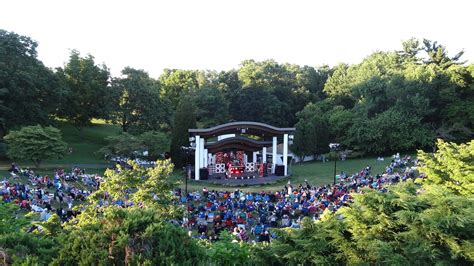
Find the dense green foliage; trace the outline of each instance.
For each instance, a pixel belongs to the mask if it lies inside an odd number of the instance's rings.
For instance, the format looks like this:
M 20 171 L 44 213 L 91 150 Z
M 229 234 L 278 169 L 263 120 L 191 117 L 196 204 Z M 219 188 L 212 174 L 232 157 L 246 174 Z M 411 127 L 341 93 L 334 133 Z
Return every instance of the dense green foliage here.
M 319 108 L 309 105 L 305 109 L 297 129 L 307 133 L 307 124 L 316 118 L 328 124 L 331 129 L 324 138 L 317 138 L 316 142 L 322 146 L 327 146 L 328 140 L 338 140 L 350 148 L 373 154 L 401 151 L 432 147 L 435 137 L 458 142 L 468 141 L 473 135 L 474 125 L 472 121 L 474 94 L 472 66 L 465 66 L 459 60 L 461 53 L 449 58 L 446 48 L 433 42 L 424 39 L 424 47 L 415 38 L 403 43 L 403 51 L 394 52 L 377 52 L 367 57 L 359 64 L 349 66 L 342 64 L 335 67 L 333 73 L 324 85 L 324 92 L 330 97 L 318 103 Z M 308 138 L 315 138 L 315 133 L 308 135 L 301 133 Z M 297 140 L 304 143 L 313 140 Z
M 14 160 L 29 160 L 33 162 L 38 169 L 41 162 L 46 159 L 61 159 L 66 153 L 67 149 L 67 145 L 62 139 L 61 134 L 59 130 L 50 126 L 44 127 L 38 126 L 27 126 L 18 131 L 10 131 L 10 133 L 4 137 L 8 145 L 7 155 Z
M 198 246 L 196 241 L 189 238 L 184 230 L 164 220 L 157 211 L 151 208 L 142 209 L 134 207 L 125 209 L 112 207 L 104 209 L 100 217 L 84 220 L 75 228 L 67 229 L 61 239 L 62 249 L 52 265 L 100 265 L 105 263 L 109 265 L 137 265 L 141 264 L 152 265 L 169 265 L 178 263 L 184 265 L 193 265 L 203 257 L 203 252 Z
M 5 31 L 0 29 L 0 137 L 3 137 L 10 129 L 26 125 L 47 124 L 50 122 L 50 115 L 54 113 L 61 99 L 61 92 L 58 88 L 57 78 L 51 70 L 45 67 L 41 61 L 37 59 L 37 43 L 28 37 Z
M 178 148 L 189 145 L 184 137 L 187 133 L 187 127 L 176 128 L 180 119 L 180 105 L 183 101 L 194 106 L 194 115 L 197 127 L 208 127 L 231 121 L 250 120 L 283 127 L 296 126 L 298 132 L 292 151 L 301 156 L 317 154 L 327 151 L 328 143 L 338 141 L 346 147 L 363 153 L 376 154 L 414 150 L 418 148 L 433 148 L 435 137 L 459 143 L 470 140 L 474 134 L 474 65 L 466 65 L 461 59 L 463 51 L 450 56 L 446 47 L 434 41 L 411 39 L 403 42 L 399 51 L 381 51 L 370 54 L 358 64 L 314 67 L 278 63 L 272 60 L 260 61 L 244 60 L 237 70 L 223 71 L 166 69 L 158 79 L 151 78 L 145 71 L 126 67 L 119 78 L 111 78 L 107 66 L 96 64 L 92 55 L 82 56 L 74 49 L 66 65 L 53 71 L 47 68 L 37 59 L 36 43 L 30 38 L 1 30 L 0 35 L 0 102 L 1 118 L 0 137 L 20 126 L 37 124 L 46 125 L 52 123 L 51 118 L 62 117 L 79 128 L 88 126 L 92 118 L 104 118 L 121 126 L 123 131 L 135 135 L 150 131 L 161 131 L 174 137 L 171 152 L 177 165 L 181 166 L 185 160 L 179 157 Z
M 454 143 L 448 143 L 441 140 L 438 140 L 437 146 L 438 150 L 435 154 L 432 154 L 421 151 L 420 150 L 418 156 L 422 163 L 421 170 L 425 175 L 429 177 L 426 181 L 427 184 L 443 185 L 454 193 L 470 197 L 474 194 L 474 140 L 472 140 L 468 143 L 458 145 Z
M 474 141 L 467 144 L 460 145 L 438 142 L 439 150 L 433 156 L 420 152 L 423 165 L 420 170 L 425 179 L 421 180 L 421 185 L 410 181 L 390 186 L 386 193 L 368 189 L 361 194 L 353 194 L 354 201 L 350 206 L 342 208 L 335 213 L 326 211 L 319 221 L 304 220 L 301 230 L 283 229 L 278 231 L 279 237 L 271 246 L 268 262 L 275 264 L 371 264 L 410 265 L 439 264 L 448 265 L 471 264 L 474 260 L 474 194 L 465 190 L 472 188 L 472 170 L 474 166 L 473 155 Z M 470 183 L 465 182 L 470 179 Z
M 141 132 L 149 130 L 159 130 L 162 123 L 165 123 L 166 105 L 160 103 L 160 94 L 158 82 L 150 78 L 147 73 L 141 70 L 137 70 L 127 67 L 122 72 L 123 78 L 114 79 L 112 83 L 115 96 L 117 97 L 113 102 L 115 105 L 112 109 L 111 117 L 115 123 L 119 124 L 124 132 Z
M 189 99 L 185 97 L 180 102 L 177 108 L 173 123 L 171 141 L 171 145 L 170 149 L 172 161 L 177 167 L 181 167 L 189 163 L 187 155 L 181 147 L 189 147 L 189 138 L 188 129 L 196 128 L 196 109 L 193 103 Z
M 31 215 L 26 215 L 18 210 L 18 206 L 13 203 L 6 203 L 0 202 L 0 265 L 7 265 L 13 262 L 15 266 L 24 263 L 27 265 L 45 265 L 51 261 L 57 251 L 58 247 L 57 239 L 45 229 L 51 224 L 57 221 L 57 216 L 53 215 L 49 221 L 44 223 L 45 230 L 42 233 L 36 230 L 31 233 L 26 232 L 35 222 L 32 223 Z
M 196 241 L 189 238 L 185 231 L 171 223 L 170 220 L 181 216 L 182 212 L 178 206 L 174 205 L 171 190 L 176 186 L 168 178 L 174 168 L 169 160 L 157 162 L 156 166 L 152 168 L 143 168 L 131 162 L 132 169 L 107 170 L 105 174 L 105 181 L 95 193 L 89 197 L 90 204 L 82 210 L 82 214 L 65 226 L 65 231 L 60 237 L 62 246 L 58 255 L 53 264 L 60 265 L 92 264 L 96 265 L 104 263 L 116 265 L 131 264 L 135 265 L 143 263 L 149 265 L 178 263 L 191 265 L 202 258 L 203 252 L 197 245 Z M 121 199 L 125 204 L 133 201 L 133 206 L 126 208 L 111 204 Z
M 329 122 L 325 115 L 325 111 L 317 104 L 310 103 L 300 112 L 299 112 L 297 116 L 299 120 L 296 125 L 297 129 L 295 136 L 295 140 L 292 148 L 298 156 L 304 159 L 305 155 L 321 154 L 329 151 L 329 146 L 327 145 L 331 142 L 330 135 L 331 137 Z
M 148 131 L 136 136 L 132 135 L 125 132 L 119 135 L 106 137 L 108 144 L 100 149 L 98 152 L 106 156 L 118 156 L 127 158 L 142 157 L 149 159 L 155 160 L 163 157 L 162 154 L 169 150 L 169 141 L 167 135 L 158 131 Z M 149 154 L 146 156 L 142 156 L 145 151 Z
M 78 51 L 72 50 L 69 61 L 63 68 L 58 68 L 56 74 L 60 80 L 61 90 L 65 97 L 65 99 L 58 103 L 58 115 L 68 119 L 71 123 L 80 128 L 89 125 L 93 118 L 107 118 L 109 109 L 109 101 L 111 93 L 109 86 L 110 73 L 105 65 L 96 65 L 93 56 L 81 57 Z

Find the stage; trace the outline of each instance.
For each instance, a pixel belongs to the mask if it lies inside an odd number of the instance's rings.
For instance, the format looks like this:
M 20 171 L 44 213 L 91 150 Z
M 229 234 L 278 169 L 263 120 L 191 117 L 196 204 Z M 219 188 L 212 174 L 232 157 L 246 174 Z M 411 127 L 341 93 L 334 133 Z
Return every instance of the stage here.
M 222 185 L 227 186 L 235 186 L 258 185 L 263 185 L 276 183 L 278 181 L 285 178 L 285 176 L 281 176 L 271 175 L 262 177 L 255 173 L 244 173 L 239 176 L 234 176 L 227 178 L 225 174 L 215 174 L 209 175 L 208 180 L 203 181 L 205 182 Z
M 192 177 L 195 181 L 202 180 L 217 184 L 236 186 L 241 185 L 253 185 L 274 183 L 288 175 L 288 148 L 292 141 L 295 128 L 278 128 L 259 122 L 242 121 L 228 123 L 205 129 L 188 129 L 189 135 L 190 147 L 186 149 L 194 151 L 194 173 Z M 282 150 L 278 152 L 278 143 L 282 143 Z

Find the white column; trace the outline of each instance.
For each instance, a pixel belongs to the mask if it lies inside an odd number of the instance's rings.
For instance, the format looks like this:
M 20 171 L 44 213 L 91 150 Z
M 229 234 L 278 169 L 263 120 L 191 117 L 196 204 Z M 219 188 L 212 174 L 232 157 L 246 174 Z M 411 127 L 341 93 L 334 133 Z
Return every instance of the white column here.
M 284 171 L 284 175 L 287 176 L 288 172 L 288 134 L 284 134 L 283 147 L 283 159 Z
M 208 165 L 208 159 L 209 155 L 208 153 L 208 149 L 204 149 L 204 156 L 205 154 L 204 159 L 204 167 L 207 167 Z
M 267 148 L 265 147 L 263 147 L 262 152 L 262 163 L 266 163 L 267 159 L 266 158 Z
M 200 149 L 201 145 L 200 143 L 201 141 L 200 136 L 195 136 L 195 180 L 199 180 L 200 178 L 199 172 L 200 168 L 200 156 L 199 158 L 200 153 Z
M 275 166 L 277 162 L 277 137 L 273 137 L 272 154 L 272 173 L 275 173 Z
M 203 138 L 201 138 L 200 145 L 200 168 L 203 168 L 204 166 L 204 162 L 205 158 L 204 158 L 205 156 L 204 151 L 205 139 Z
M 252 157 L 253 160 L 251 161 L 255 163 L 257 160 L 257 152 L 253 152 L 253 159 Z

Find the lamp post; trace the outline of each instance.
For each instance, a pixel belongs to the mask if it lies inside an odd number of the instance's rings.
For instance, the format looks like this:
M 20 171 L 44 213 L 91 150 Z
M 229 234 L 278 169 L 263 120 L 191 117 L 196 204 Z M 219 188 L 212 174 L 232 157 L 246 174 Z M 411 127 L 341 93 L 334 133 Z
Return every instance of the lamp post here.
M 334 181 L 333 183 L 335 186 L 336 182 L 336 172 L 337 156 L 336 157 L 340 144 L 338 143 L 330 143 L 329 146 L 331 151 L 333 151 L 335 156 L 334 161 Z
M 189 157 L 190 157 L 191 152 L 191 148 L 189 147 L 182 146 L 181 149 L 181 150 L 184 154 L 185 155 L 186 167 L 184 167 L 185 173 L 184 172 L 185 186 L 185 192 L 187 198 L 188 177 L 189 179 L 190 173 L 190 168 L 191 166 Z

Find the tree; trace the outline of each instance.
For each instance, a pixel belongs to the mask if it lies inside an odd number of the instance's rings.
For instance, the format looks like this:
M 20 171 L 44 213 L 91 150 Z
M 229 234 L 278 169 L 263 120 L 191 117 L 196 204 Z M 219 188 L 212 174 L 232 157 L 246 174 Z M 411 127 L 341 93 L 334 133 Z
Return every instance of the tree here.
M 67 148 L 66 142 L 62 141 L 61 132 L 52 126 L 44 127 L 38 126 L 30 126 L 24 127 L 17 131 L 11 131 L 5 138 L 8 145 L 8 149 L 7 154 L 9 158 L 16 160 L 30 160 L 34 163 L 36 168 L 39 168 L 41 161 L 48 159 L 60 159 L 66 154 Z
M 165 69 L 159 79 L 161 87 L 161 92 L 162 98 L 167 100 L 170 104 L 172 110 L 176 110 L 183 96 L 189 95 L 189 94 L 198 90 L 199 86 L 199 82 L 197 78 L 197 71 L 188 70 L 170 69 Z
M 407 151 L 415 148 L 430 147 L 433 139 L 433 135 L 428 128 L 420 123 L 421 118 L 398 110 L 392 107 L 391 109 L 379 114 L 372 118 L 359 114 L 348 132 L 348 142 L 354 147 L 361 151 L 373 154 L 380 154 L 388 152 Z
M 36 222 L 32 221 L 31 215 L 18 212 L 18 207 L 13 203 L 8 203 L 0 202 L 0 258 L 3 265 L 9 265 L 12 261 L 14 265 L 45 265 L 53 259 L 58 249 L 58 242 L 56 238 L 41 232 L 37 230 L 33 233 L 27 233 L 27 229 L 31 228 Z M 53 215 L 51 220 L 53 220 L 57 216 Z
M 269 90 L 251 87 L 246 87 L 248 88 L 241 89 L 238 95 L 230 105 L 230 109 L 233 119 L 239 121 L 252 121 L 266 123 L 276 126 L 287 126 L 288 121 L 285 118 L 284 108 L 282 108 L 282 104 Z
M 455 64 L 462 64 L 465 62 L 458 62 L 464 53 L 464 51 L 458 52 L 455 56 L 451 57 L 448 56 L 446 47 L 439 45 L 437 41 L 432 41 L 427 39 L 423 39 L 424 50 L 429 58 L 424 62 L 427 64 L 434 64 L 444 69 L 446 69 Z
M 454 193 L 466 196 L 470 196 L 474 195 L 474 139 L 467 143 L 458 145 L 458 144 L 446 142 L 438 138 L 437 145 L 437 151 L 434 153 L 427 153 L 420 150 L 418 154 L 418 157 L 421 163 L 420 171 L 428 177 L 425 182 L 427 184 L 435 184 L 444 186 Z
M 196 109 L 192 102 L 187 97 L 183 97 L 180 102 L 176 111 L 174 118 L 172 131 L 171 138 L 171 146 L 170 148 L 171 158 L 176 167 L 181 167 L 187 164 L 187 158 L 182 149 L 182 147 L 189 147 L 189 136 L 188 129 L 192 128 L 196 128 Z
M 0 30 L 0 138 L 4 136 L 10 129 L 26 125 L 39 124 L 44 125 L 50 123 L 50 115 L 55 113 L 62 98 L 63 91 L 58 85 L 57 79 L 52 71 L 44 66 L 42 62 L 37 59 L 37 43 L 29 37 L 19 35 L 15 33 Z
M 344 144 L 348 146 L 346 142 L 348 138 L 347 137 L 347 133 L 348 129 L 352 126 L 354 121 L 355 115 L 349 108 L 349 110 L 340 105 L 335 105 L 337 106 L 333 106 L 332 110 L 328 111 L 328 121 L 330 129 L 330 134 L 333 139 L 332 141 Z
M 350 95 L 352 91 L 348 79 L 348 70 L 349 66 L 346 64 L 339 64 L 333 68 L 333 73 L 326 82 L 324 86 L 324 91 L 327 95 L 331 97 L 342 96 L 346 96 Z
M 130 134 L 126 132 L 122 132 L 120 135 L 114 136 L 110 136 L 105 138 L 108 144 L 101 148 L 97 153 L 104 155 L 105 157 L 116 156 L 128 158 L 135 158 L 137 155 L 137 153 L 142 153 L 146 149 L 139 137 Z
M 325 114 L 324 106 L 324 102 L 320 102 L 316 104 L 309 103 L 302 111 L 297 114 L 298 122 L 296 125 L 295 139 L 292 148 L 293 151 L 304 160 L 304 156 L 326 153 L 329 149 L 329 144 L 332 138 L 327 117 Z
M 334 213 L 326 209 L 317 222 L 304 218 L 301 229 L 277 229 L 278 238 L 273 242 L 267 254 L 267 261 L 273 264 L 289 265 L 296 264 L 342 264 L 347 265 L 362 264 L 417 265 L 429 264 L 460 265 L 470 265 L 474 260 L 474 232 L 470 229 L 474 227 L 474 199 L 471 185 L 473 180 L 467 180 L 466 175 L 471 177 L 474 164 L 472 149 L 473 143 L 462 145 L 439 143 L 439 151 L 432 157 L 420 152 L 419 156 L 422 160 L 423 166 L 420 170 L 424 180 L 408 181 L 388 187 L 387 193 L 372 189 L 364 189 L 362 193 L 352 193 L 353 202 Z
M 187 264 L 197 264 L 203 258 L 204 253 L 195 240 L 191 239 L 184 230 L 171 222 L 182 215 L 183 210 L 175 204 L 172 190 L 178 185 L 170 180 L 170 176 L 173 170 L 173 164 L 168 160 L 158 161 L 154 167 L 146 168 L 142 167 L 130 161 L 131 169 L 107 170 L 99 190 L 95 191 L 88 199 L 90 203 L 84 207 L 82 213 L 65 225 L 65 233 L 60 235 L 61 243 L 61 250 L 52 265 L 66 265 L 77 264 L 92 265 L 111 264 L 115 265 L 126 264 L 130 265 Z M 123 203 L 124 207 L 118 205 L 119 200 Z
M 397 52 L 403 59 L 404 60 L 408 60 L 414 62 L 418 62 L 419 60 L 418 56 L 419 52 L 423 50 L 418 39 L 414 38 L 411 38 L 407 40 L 402 42 L 402 50 Z
M 81 128 L 88 125 L 93 118 L 108 118 L 108 115 L 112 101 L 110 98 L 111 95 L 109 86 L 109 80 L 110 76 L 109 71 L 105 65 L 96 65 L 93 56 L 81 57 L 78 51 L 74 50 L 70 54 L 69 62 L 65 65 L 63 69 L 58 68 L 57 73 L 62 85 L 66 91 L 65 100 L 62 104 L 59 110 L 59 116 L 66 118 L 77 127 Z
M 224 96 L 222 92 L 217 89 L 213 88 L 203 88 L 196 93 L 191 99 L 195 104 L 197 113 L 196 118 L 200 125 L 205 128 L 225 123 L 230 120 L 229 109 L 230 102 Z
M 115 103 L 111 115 L 112 121 L 122 127 L 123 132 L 131 131 L 135 133 L 139 133 L 150 130 L 158 130 L 166 122 L 164 118 L 167 112 L 165 109 L 166 105 L 162 104 L 160 100 L 160 94 L 158 82 L 149 77 L 145 71 L 126 67 L 122 72 L 123 78 L 114 79 L 112 83 L 112 89 L 116 95 Z
M 204 258 L 204 251 L 198 245 L 196 240 L 190 238 L 185 231 L 159 216 L 156 211 L 150 208 L 144 209 L 134 207 L 130 208 L 104 208 L 102 217 L 88 220 L 83 220 L 77 228 L 70 228 L 61 240 L 61 248 L 52 265 L 197 265 Z
M 169 150 L 169 140 L 167 135 L 161 132 L 153 131 L 147 131 L 142 134 L 137 136 L 126 133 L 126 132 L 116 136 L 110 136 L 105 139 L 109 143 L 97 152 L 106 156 L 116 156 L 128 158 L 141 157 L 146 150 L 148 154 L 147 158 L 154 160 L 161 158 L 163 153 Z
M 170 145 L 170 140 L 168 135 L 162 132 L 156 131 L 147 131 L 140 135 L 139 138 L 146 148 L 148 152 L 148 158 L 155 160 L 159 159 L 163 159 L 163 154 L 169 151 Z
M 272 60 L 257 62 L 253 60 L 245 60 L 241 65 L 239 72 L 239 78 L 242 82 L 242 92 L 257 96 L 253 99 L 244 98 L 245 100 L 260 101 L 260 103 L 253 103 L 254 108 L 266 109 L 259 118 L 265 117 L 266 122 L 279 126 L 292 126 L 297 122 L 296 117 L 296 113 L 302 109 L 313 97 L 317 97 L 318 90 L 317 85 L 317 74 L 312 67 L 301 67 L 294 65 L 286 64 L 282 65 Z M 243 113 L 242 109 L 232 113 L 236 114 Z M 244 108 L 243 110 L 254 110 L 252 108 Z M 252 90 L 254 91 L 246 91 L 246 89 Z M 263 99 L 262 96 L 268 96 Z M 272 104 L 268 105 L 271 100 Z

